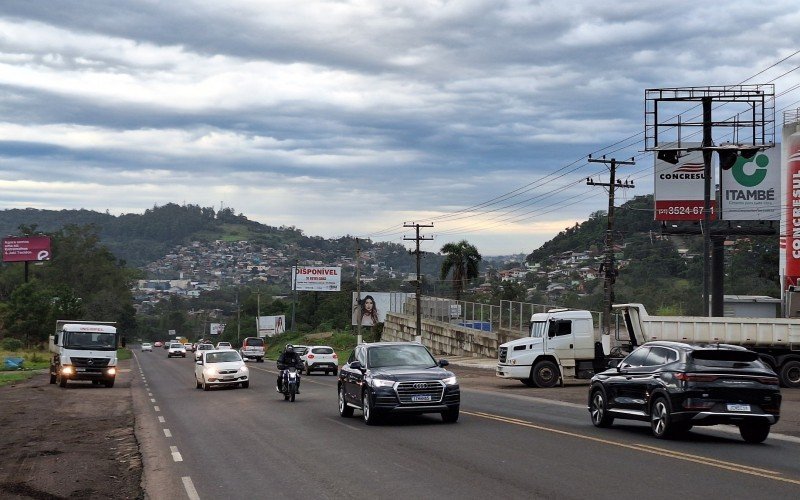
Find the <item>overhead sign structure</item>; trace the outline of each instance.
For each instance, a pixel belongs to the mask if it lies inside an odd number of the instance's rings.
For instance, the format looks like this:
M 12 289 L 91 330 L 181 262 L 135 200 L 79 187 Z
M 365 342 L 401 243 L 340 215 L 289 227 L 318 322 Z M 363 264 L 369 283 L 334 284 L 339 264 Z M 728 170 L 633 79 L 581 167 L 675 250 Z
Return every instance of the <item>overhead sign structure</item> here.
M 3 239 L 3 262 L 43 261 L 50 260 L 52 256 L 51 249 L 51 238 L 48 236 L 31 236 L 27 237 L 9 237 Z
M 341 267 L 310 267 L 298 266 L 292 268 L 292 290 L 301 291 L 341 291 Z
M 680 157 L 677 164 L 661 161 L 655 154 L 655 177 L 654 186 L 655 208 L 655 221 L 698 221 L 704 219 L 704 164 L 702 151 L 691 151 Z M 711 219 L 716 218 L 716 210 L 715 201 L 711 200 Z
M 721 207 L 720 218 L 724 220 L 753 220 L 764 221 L 781 219 L 781 151 L 777 148 L 772 148 L 758 153 L 748 159 L 742 156 L 738 157 L 732 168 L 720 171 Z
M 277 315 L 275 316 L 262 316 L 257 318 L 257 328 L 259 337 L 271 337 L 285 333 L 285 315 Z
M 222 323 L 211 323 L 210 326 L 210 335 L 219 335 L 223 333 L 225 328 L 226 324 Z

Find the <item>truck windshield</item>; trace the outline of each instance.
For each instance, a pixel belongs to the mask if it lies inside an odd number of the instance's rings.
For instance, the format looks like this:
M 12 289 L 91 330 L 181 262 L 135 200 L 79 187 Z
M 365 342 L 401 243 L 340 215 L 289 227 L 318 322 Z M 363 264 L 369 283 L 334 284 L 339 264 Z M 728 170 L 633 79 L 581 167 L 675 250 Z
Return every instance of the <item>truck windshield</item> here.
M 116 335 L 112 333 L 80 332 L 65 332 L 64 348 L 83 350 L 116 350 Z
M 543 337 L 547 330 L 547 322 L 533 322 L 531 325 L 531 330 L 530 337 L 539 338 Z

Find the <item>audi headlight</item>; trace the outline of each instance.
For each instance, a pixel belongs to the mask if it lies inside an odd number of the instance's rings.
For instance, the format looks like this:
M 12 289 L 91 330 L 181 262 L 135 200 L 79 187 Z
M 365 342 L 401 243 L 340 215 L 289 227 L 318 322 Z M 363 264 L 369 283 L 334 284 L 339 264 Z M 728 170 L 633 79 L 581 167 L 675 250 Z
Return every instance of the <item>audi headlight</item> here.
M 373 378 L 370 380 L 370 384 L 374 387 L 390 387 L 394 385 L 394 381 L 382 379 Z
M 443 379 L 442 382 L 447 385 L 456 385 L 457 383 L 457 378 L 454 374 L 454 376 Z

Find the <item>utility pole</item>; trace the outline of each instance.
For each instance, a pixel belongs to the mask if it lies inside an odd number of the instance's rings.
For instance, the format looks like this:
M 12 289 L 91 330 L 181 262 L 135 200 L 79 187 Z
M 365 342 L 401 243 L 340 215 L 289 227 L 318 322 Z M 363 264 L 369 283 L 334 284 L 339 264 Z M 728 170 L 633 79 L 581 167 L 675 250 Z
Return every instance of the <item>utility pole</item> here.
M 424 237 L 420 236 L 420 227 L 433 228 L 433 224 L 404 223 L 404 227 L 409 228 L 414 227 L 417 235 L 413 238 L 402 238 L 406 241 L 416 240 L 416 249 L 413 253 L 416 257 L 416 335 L 421 337 L 422 333 L 421 326 L 421 267 L 420 262 L 421 256 L 420 245 L 420 241 L 425 240 L 433 240 L 433 237 Z
M 357 298 L 357 302 L 356 307 L 359 308 L 359 313 L 355 316 L 357 316 L 357 331 L 358 339 L 361 340 L 362 332 L 362 315 L 360 314 L 361 304 L 360 270 L 360 242 L 359 238 L 356 238 L 356 276 Z
M 630 161 L 618 161 L 614 158 L 607 160 L 604 155 L 601 159 L 594 159 L 590 156 L 588 161 L 594 163 L 601 163 L 609 165 L 610 178 L 608 183 L 598 183 L 588 177 L 586 185 L 608 187 L 609 197 L 607 219 L 607 227 L 605 241 L 605 252 L 604 261 L 601 268 L 604 273 L 604 301 L 603 324 L 603 333 L 609 335 L 611 331 L 611 325 L 612 305 L 614 300 L 613 287 L 617 273 L 614 262 L 613 236 L 615 199 L 615 188 L 630 188 L 634 187 L 633 183 L 626 180 L 624 183 L 616 179 L 616 165 L 635 165 L 632 157 Z
M 237 289 L 236 296 L 237 318 L 237 344 L 240 345 L 240 332 L 241 334 L 240 325 L 240 316 L 239 295 L 238 291 Z M 258 332 L 256 334 L 258 337 Z
M 296 302 L 296 278 L 297 272 L 298 260 L 296 259 L 292 274 L 292 295 L 293 299 L 292 306 L 292 323 L 291 332 L 295 334 L 296 328 L 295 322 L 296 314 L 295 316 Z

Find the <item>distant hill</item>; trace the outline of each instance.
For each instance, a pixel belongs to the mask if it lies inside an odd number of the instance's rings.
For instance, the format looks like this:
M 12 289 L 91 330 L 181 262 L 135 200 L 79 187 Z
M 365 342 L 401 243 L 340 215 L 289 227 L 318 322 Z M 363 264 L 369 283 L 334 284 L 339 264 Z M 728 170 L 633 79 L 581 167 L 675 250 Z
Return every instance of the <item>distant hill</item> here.
M 132 267 L 139 267 L 161 258 L 177 245 L 195 241 L 213 241 L 217 240 L 238 241 L 244 240 L 276 249 L 288 249 L 299 259 L 325 260 L 326 257 L 355 256 L 355 238 L 348 236 L 332 239 L 304 235 L 301 229 L 293 227 L 275 227 L 252 221 L 228 208 L 217 211 L 211 208 L 172 203 L 146 210 L 143 214 L 126 214 L 118 216 L 87 210 L 61 210 L 13 209 L 0 211 L 0 235 L 18 235 L 20 226 L 35 226 L 37 231 L 52 233 L 70 225 L 93 225 L 102 242 L 119 258 Z M 415 261 L 402 245 L 391 243 L 377 243 L 361 239 L 361 251 L 373 251 L 375 261 L 401 272 L 415 272 Z M 423 273 L 437 274 L 442 257 L 427 253 L 422 261 Z

